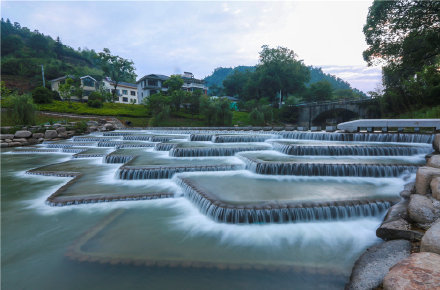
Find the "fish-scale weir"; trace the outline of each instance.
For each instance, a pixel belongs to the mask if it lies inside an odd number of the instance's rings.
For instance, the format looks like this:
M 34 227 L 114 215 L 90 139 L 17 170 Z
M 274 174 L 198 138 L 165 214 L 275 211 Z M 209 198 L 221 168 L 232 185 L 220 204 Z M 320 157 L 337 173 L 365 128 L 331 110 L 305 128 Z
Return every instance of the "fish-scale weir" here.
M 251 142 L 263 142 L 269 139 L 276 138 L 279 136 L 271 135 L 253 135 L 249 134 L 247 135 L 216 135 L 212 136 L 212 140 L 210 140 L 214 143 L 232 143 Z
M 337 133 L 315 132 L 300 132 L 294 131 L 292 132 L 280 132 L 279 134 L 284 138 L 288 139 L 311 140 L 334 141 L 344 141 L 367 142 L 392 142 L 415 143 L 432 143 L 434 135 L 430 134 L 421 134 L 399 133 Z
M 175 146 L 169 151 L 169 155 L 175 157 L 194 157 L 217 156 L 232 156 L 239 152 L 247 151 L 251 151 L 268 150 L 270 147 L 262 146 L 233 146 L 229 147 L 225 146 L 219 147 L 179 147 Z
M 386 145 L 382 146 L 368 145 L 304 145 L 282 144 L 274 142 L 273 145 L 274 149 L 285 154 L 298 156 L 311 155 L 320 156 L 324 155 L 333 156 L 345 156 L 349 155 L 360 156 L 407 156 L 419 154 L 427 154 L 433 150 L 431 148 L 423 147 L 399 146 L 392 146 Z
M 217 200 L 185 178 L 177 178 L 179 184 L 183 187 L 185 197 L 197 206 L 201 212 L 218 222 L 229 223 L 242 223 L 246 224 L 251 223 L 276 223 L 299 222 L 304 222 L 328 220 L 344 220 L 349 218 L 375 216 L 379 215 L 386 211 L 393 203 L 385 200 L 368 201 L 354 200 L 326 202 L 282 203 L 270 203 L 255 205 L 241 205 L 227 204 Z

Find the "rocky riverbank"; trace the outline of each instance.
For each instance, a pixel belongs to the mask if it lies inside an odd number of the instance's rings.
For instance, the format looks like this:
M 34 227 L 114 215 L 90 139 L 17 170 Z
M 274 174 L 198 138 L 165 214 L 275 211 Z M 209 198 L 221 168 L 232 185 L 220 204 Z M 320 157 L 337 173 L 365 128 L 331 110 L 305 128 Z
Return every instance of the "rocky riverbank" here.
M 354 265 L 351 277 L 345 289 L 440 289 L 440 134 L 436 134 L 433 143 L 434 154 L 430 155 L 426 165 L 418 169 L 415 183 L 408 184 L 401 193 L 402 201 L 390 208 L 380 227 L 376 230 L 376 235 L 385 241 L 368 249 L 359 258 Z
M 41 126 L 26 126 L 21 129 L 23 130 L 18 130 L 9 134 L 0 134 L 0 144 L 1 148 L 36 145 L 45 141 L 53 141 L 71 138 L 73 136 L 87 134 L 97 131 L 112 131 L 120 127 L 118 123 L 112 120 L 109 121 L 104 119 L 102 119 L 95 121 L 89 121 L 85 123 L 72 122 L 68 124 L 57 124 Z M 2 127 L 2 131 L 12 130 L 8 127 Z

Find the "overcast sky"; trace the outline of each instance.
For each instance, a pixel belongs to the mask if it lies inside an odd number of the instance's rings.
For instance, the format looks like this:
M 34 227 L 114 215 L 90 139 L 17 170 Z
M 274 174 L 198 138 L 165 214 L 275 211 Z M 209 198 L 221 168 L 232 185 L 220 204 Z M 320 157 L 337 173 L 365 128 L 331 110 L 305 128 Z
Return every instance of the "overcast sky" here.
M 381 80 L 381 67 L 368 68 L 362 58 L 362 53 L 366 46 L 362 30 L 371 1 L 304 1 L 264 2 L 260 1 L 232 2 L 188 2 L 184 1 L 170 2 L 155 2 L 147 1 L 127 2 L 105 1 L 69 2 L 47 1 L 43 2 L 1 1 L 1 16 L 12 21 L 55 38 L 59 36 L 63 43 L 74 48 L 83 47 L 100 51 L 106 46 L 113 53 L 134 61 L 138 78 L 146 74 L 157 73 L 168 75 L 188 71 L 193 72 L 197 78 L 203 78 L 211 74 L 216 67 L 234 67 L 240 65 L 256 65 L 262 45 L 266 44 L 272 47 L 283 46 L 292 49 L 305 64 L 322 67 L 324 72 L 334 74 L 347 81 L 354 87 L 366 92 L 374 89 Z

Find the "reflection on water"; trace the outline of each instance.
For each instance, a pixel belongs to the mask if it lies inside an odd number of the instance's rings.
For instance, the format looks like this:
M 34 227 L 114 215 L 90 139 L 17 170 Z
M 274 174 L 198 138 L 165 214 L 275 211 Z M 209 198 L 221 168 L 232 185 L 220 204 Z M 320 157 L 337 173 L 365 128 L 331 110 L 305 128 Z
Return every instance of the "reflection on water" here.
M 62 141 L 68 145 L 44 144 L 35 151 L 16 154 L 20 149 L 2 150 L 1 196 L 2 232 L 1 238 L 2 272 L 2 289 L 76 289 L 80 288 L 107 289 L 223 289 L 227 288 L 282 289 L 286 288 L 315 289 L 342 289 L 347 280 L 355 260 L 365 248 L 379 242 L 374 233 L 384 214 L 347 220 L 264 224 L 234 224 L 218 223 L 202 213 L 195 204 L 183 196 L 184 192 L 175 179 L 125 180 L 119 178 L 117 173 L 121 164 L 104 163 L 105 157 L 71 159 L 76 152 L 62 153 L 63 148 L 82 148 L 82 153 L 105 155 L 110 153 L 131 156 L 147 153 L 142 158 L 125 160 L 139 167 L 199 164 L 242 165 L 239 171 L 179 173 L 181 177 L 191 178 L 201 187 L 229 202 L 296 201 L 391 198 L 396 199 L 405 182 L 403 178 L 345 177 L 264 176 L 243 170 L 243 164 L 238 157 L 171 157 L 167 151 L 157 151 L 152 148 L 116 149 L 127 136 L 105 137 L 98 134 L 73 141 Z M 74 171 L 84 174 L 79 181 L 66 189 L 65 194 L 70 196 L 99 195 L 103 193 L 165 191 L 173 193 L 175 198 L 122 202 L 107 202 L 59 207 L 51 207 L 45 203 L 47 198 L 72 179 L 68 177 L 29 175 L 24 172 L 36 168 L 41 171 Z M 139 131 L 132 135 L 130 146 L 147 147 L 140 143 L 176 144 L 185 150 L 205 150 L 210 147 L 209 141 L 198 147 L 187 144 L 190 138 L 197 140 L 212 140 L 202 135 L 175 135 L 168 138 L 165 131 L 161 135 Z M 353 161 L 353 157 L 341 157 L 344 163 L 379 164 L 420 164 L 422 154 L 392 158 L 380 157 Z M 287 156 L 280 153 L 259 151 L 252 156 L 269 161 L 284 162 L 297 162 L 308 158 Z M 246 144 L 221 143 L 213 146 L 220 153 L 243 148 Z M 265 136 L 254 137 L 224 137 L 217 140 L 239 142 L 265 140 Z M 108 140 L 114 147 L 97 148 L 98 142 Z M 316 156 L 312 163 L 335 160 L 329 157 Z M 249 147 L 261 149 L 271 149 L 272 146 L 255 144 Z M 51 147 L 51 151 L 42 153 L 46 147 Z M 174 143 L 169 138 L 181 140 Z

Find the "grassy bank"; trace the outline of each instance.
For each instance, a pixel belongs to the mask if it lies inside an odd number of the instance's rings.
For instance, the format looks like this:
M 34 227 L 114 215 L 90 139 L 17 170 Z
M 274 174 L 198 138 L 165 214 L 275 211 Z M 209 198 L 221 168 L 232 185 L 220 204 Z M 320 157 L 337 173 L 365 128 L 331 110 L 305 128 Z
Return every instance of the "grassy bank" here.
M 409 119 L 423 119 L 440 118 L 440 106 L 437 106 L 433 107 L 428 107 L 421 109 L 401 114 L 394 118 Z

